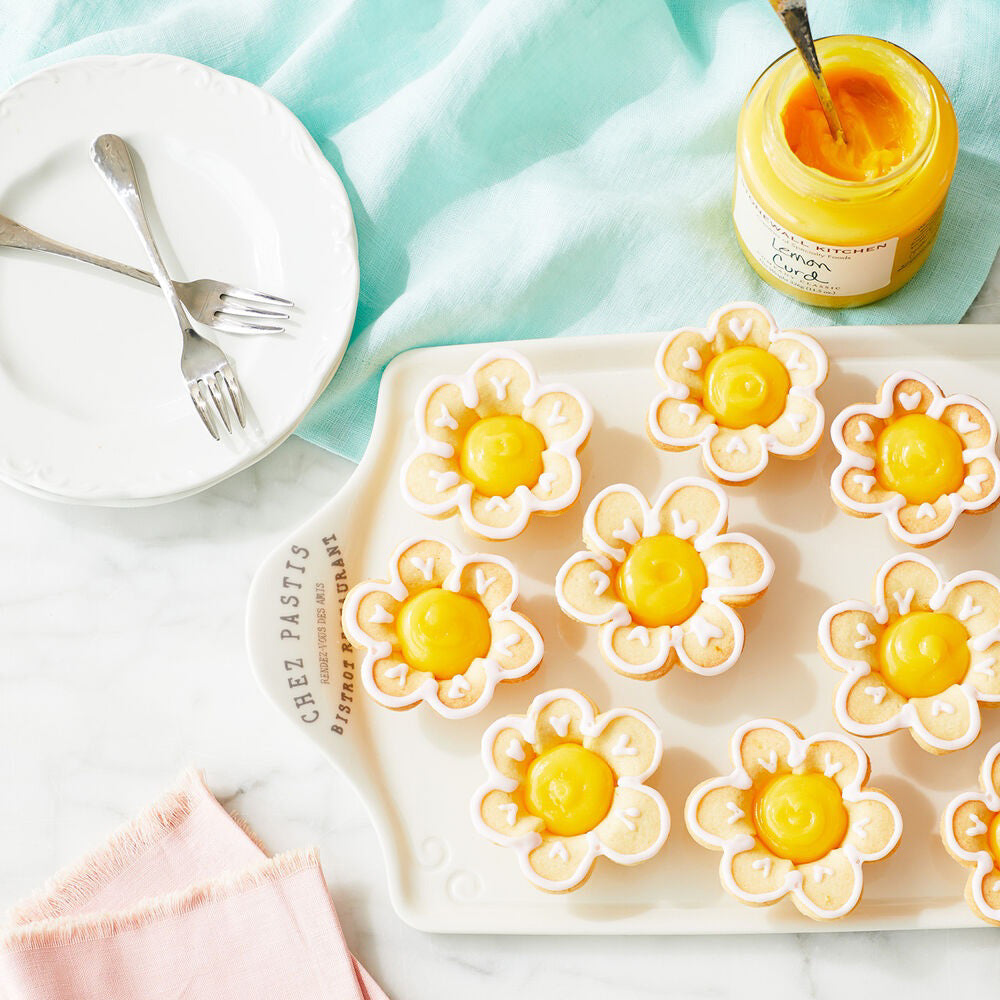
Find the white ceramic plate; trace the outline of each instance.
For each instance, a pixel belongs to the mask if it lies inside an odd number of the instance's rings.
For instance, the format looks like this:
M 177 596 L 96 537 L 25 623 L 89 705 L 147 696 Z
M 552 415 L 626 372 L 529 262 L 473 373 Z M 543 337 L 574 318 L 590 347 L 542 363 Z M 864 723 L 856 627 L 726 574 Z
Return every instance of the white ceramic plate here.
M 120 133 L 138 153 L 148 212 L 169 270 L 176 279 L 208 277 L 286 296 L 299 307 L 284 336 L 210 335 L 233 360 L 254 415 L 248 431 L 216 444 L 201 426 L 179 371 L 179 336 L 173 316 L 156 288 L 81 264 L 14 249 L 0 249 L 0 478 L 38 495 L 82 503 L 128 505 L 163 501 L 196 492 L 255 462 L 288 436 L 331 378 L 348 343 L 358 297 L 358 261 L 352 212 L 342 183 L 300 122 L 283 105 L 256 87 L 189 61 L 165 55 L 84 58 L 41 71 L 0 96 L 0 212 L 53 238 L 149 269 L 133 229 L 89 159 L 90 144 L 102 132 Z
M 865 866 L 863 899 L 855 912 L 843 920 L 817 923 L 801 915 L 788 900 L 763 908 L 746 907 L 725 894 L 718 877 L 719 854 L 695 845 L 684 827 L 683 806 L 690 789 L 705 778 L 730 772 L 729 737 L 739 723 L 765 715 L 786 719 L 807 734 L 838 729 L 831 710 L 834 691 L 842 676 L 817 653 L 816 628 L 824 609 L 840 599 L 869 599 L 875 570 L 898 550 L 881 521 L 851 518 L 834 506 L 827 484 L 837 456 L 827 436 L 815 457 L 803 462 L 773 460 L 759 481 L 746 489 L 730 488 L 730 526 L 761 539 L 776 561 L 775 579 L 763 599 L 740 613 L 748 629 L 744 656 L 728 673 L 706 679 L 676 668 L 658 681 L 637 681 L 612 673 L 598 653 L 596 632 L 565 617 L 551 593 L 557 569 L 580 545 L 583 512 L 593 496 L 611 482 L 632 482 L 651 497 L 678 476 L 701 472 L 698 451 L 670 454 L 655 450 L 643 432 L 647 405 L 659 388 L 653 369 L 658 333 L 517 344 L 546 381 L 569 381 L 593 403 L 596 415 L 592 437 L 582 453 L 583 483 L 579 504 L 555 518 L 535 518 L 515 542 L 485 543 L 464 535 L 457 519 L 430 522 L 406 507 L 399 490 L 398 469 L 417 441 L 411 410 L 422 387 L 437 374 L 461 374 L 488 345 L 418 350 L 399 357 L 384 374 L 370 449 L 344 489 L 265 560 L 251 587 L 247 632 L 253 670 L 276 706 L 351 780 L 366 803 L 383 846 L 392 901 L 404 920 L 433 931 L 508 933 L 731 933 L 979 926 L 962 897 L 966 872 L 945 853 L 936 829 L 940 812 L 957 792 L 978 787 L 979 762 L 1000 735 L 1000 712 L 983 712 L 983 733 L 970 748 L 937 758 L 920 749 L 906 732 L 862 743 L 872 758 L 872 785 L 887 790 L 903 811 L 904 831 L 899 849 L 889 859 Z M 664 762 L 649 783 L 665 795 L 673 827 L 659 856 L 630 869 L 598 859 L 592 878 L 576 892 L 553 896 L 533 888 L 521 874 L 513 852 L 489 843 L 472 828 L 468 801 L 485 777 L 479 738 L 492 720 L 508 713 L 523 713 L 536 693 L 562 686 L 579 688 L 603 709 L 627 705 L 647 712 L 664 728 Z M 540 670 L 526 682 L 500 685 L 489 707 L 470 720 L 446 721 L 424 706 L 403 713 L 380 708 L 359 688 L 354 654 L 342 646 L 338 608 L 349 583 L 384 577 L 398 541 L 419 533 L 443 536 L 469 551 L 495 552 L 510 557 L 521 571 L 522 607 L 546 640 Z M 914 367 L 939 381 L 946 391 L 972 393 L 997 409 L 1000 401 L 1000 326 L 849 328 L 812 330 L 831 354 L 831 375 L 820 393 L 829 421 L 845 404 L 873 400 L 878 384 L 895 369 Z M 972 567 L 1000 572 L 1000 514 L 961 518 L 951 537 L 927 551 L 949 576 Z

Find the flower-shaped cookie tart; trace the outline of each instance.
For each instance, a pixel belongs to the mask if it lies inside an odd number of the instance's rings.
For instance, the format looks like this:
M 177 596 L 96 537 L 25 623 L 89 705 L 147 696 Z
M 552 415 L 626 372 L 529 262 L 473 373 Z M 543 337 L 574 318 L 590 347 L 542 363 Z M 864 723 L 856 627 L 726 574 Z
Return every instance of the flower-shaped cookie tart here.
M 818 734 L 807 739 L 785 722 L 763 719 L 746 723 L 734 733 L 730 750 L 735 769 L 730 774 L 705 781 L 692 790 L 685 807 L 686 824 L 693 838 L 705 847 L 724 852 L 719 871 L 723 887 L 742 902 L 753 905 L 769 905 L 789 894 L 802 914 L 820 920 L 843 917 L 857 905 L 862 893 L 862 863 L 884 859 L 897 845 L 903 828 L 899 809 L 882 791 L 864 788 L 871 768 L 866 754 L 854 741 L 831 734 Z
M 454 381 L 441 376 L 428 385 L 417 401 L 415 418 L 420 441 L 415 453 L 401 468 L 401 486 L 404 499 L 424 516 L 445 517 L 458 511 L 467 530 L 491 540 L 511 539 L 523 531 L 532 513 L 555 514 L 572 505 L 580 494 L 581 472 L 578 453 L 589 435 L 593 419 L 591 407 L 577 391 L 566 385 L 541 383 L 528 360 L 513 351 L 499 350 L 484 354 L 464 375 Z
M 364 581 L 348 591 L 342 616 L 345 636 L 364 653 L 361 675 L 365 689 L 377 702 L 391 709 L 408 709 L 424 701 L 446 718 L 463 718 L 479 712 L 490 700 L 498 682 L 525 679 L 539 666 L 544 647 L 538 631 L 523 615 L 511 609 L 519 588 L 518 574 L 510 562 L 496 555 L 463 555 L 443 540 L 423 538 L 404 541 L 392 557 L 389 581 Z
M 933 544 L 948 535 L 962 512 L 980 513 L 994 507 L 1000 499 L 1000 466 L 996 455 L 997 429 L 993 415 L 981 402 L 967 395 L 944 396 L 937 385 L 921 374 L 903 371 L 890 376 L 880 387 L 875 404 L 858 404 L 847 407 L 834 420 L 830 434 L 842 459 L 831 478 L 831 491 L 836 503 L 851 515 L 861 517 L 885 516 L 893 536 L 915 548 Z
M 669 814 L 661 794 L 643 784 L 654 773 L 662 757 L 662 738 L 658 727 L 643 713 L 630 709 L 616 709 L 597 715 L 593 702 L 573 689 L 558 689 L 535 697 L 526 714 L 501 717 L 484 734 L 482 748 L 488 779 L 473 797 L 471 811 L 474 826 L 493 843 L 515 849 L 524 875 L 537 887 L 557 893 L 578 888 L 587 878 L 600 854 L 619 864 L 633 865 L 655 856 L 669 833 Z
M 649 405 L 647 432 L 655 446 L 673 451 L 701 447 L 704 467 L 718 480 L 745 484 L 758 477 L 767 465 L 769 454 L 796 459 L 808 457 L 818 446 L 824 427 L 824 412 L 815 394 L 827 377 L 827 357 L 815 339 L 796 331 L 780 331 L 771 315 L 758 304 L 739 302 L 724 306 L 712 314 L 705 329 L 681 328 L 668 335 L 658 351 L 655 368 L 667 388 Z
M 959 863 L 972 869 L 966 882 L 965 897 L 972 909 L 985 921 L 1000 925 L 1000 742 L 990 749 L 983 763 L 980 776 L 981 793 L 963 793 L 950 802 L 942 817 L 941 834 L 946 849 Z
M 879 569 L 874 586 L 874 605 L 852 599 L 833 606 L 822 617 L 819 628 L 819 649 L 833 666 L 848 673 L 835 695 L 835 714 L 840 725 L 855 736 L 880 736 L 908 727 L 914 739 L 927 751 L 942 753 L 966 747 L 979 735 L 981 723 L 979 702 L 1000 702 L 1000 580 L 991 574 L 972 570 L 945 581 L 936 567 L 922 554 L 905 554 L 890 559 Z
M 726 533 L 729 500 L 718 485 L 695 476 L 674 481 L 650 504 L 636 488 L 622 484 L 609 487 L 596 496 L 585 514 L 583 536 L 589 550 L 576 553 L 558 570 L 555 597 L 565 613 L 575 620 L 600 627 L 600 650 L 611 667 L 624 675 L 649 680 L 663 675 L 677 662 L 695 673 L 712 676 L 728 669 L 738 660 L 744 645 L 744 628 L 733 609 L 759 599 L 771 581 L 775 564 L 760 543 L 744 533 Z

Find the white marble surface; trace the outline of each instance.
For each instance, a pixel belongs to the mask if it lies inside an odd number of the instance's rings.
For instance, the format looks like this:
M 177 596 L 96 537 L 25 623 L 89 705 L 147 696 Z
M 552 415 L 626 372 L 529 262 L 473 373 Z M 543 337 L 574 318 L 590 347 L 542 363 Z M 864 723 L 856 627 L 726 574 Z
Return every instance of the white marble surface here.
M 45 503 L 0 485 L 0 771 L 4 796 L 0 840 L 0 909 L 34 889 L 55 869 L 75 859 L 159 793 L 189 763 L 205 769 L 211 785 L 226 804 L 246 817 L 273 851 L 317 843 L 349 943 L 394 1000 L 471 996 L 486 1000 L 517 995 L 555 998 L 772 996 L 834 998 L 904 990 L 908 998 L 973 996 L 966 987 L 1000 982 L 1000 950 L 996 930 L 726 938 L 496 938 L 425 935 L 402 924 L 389 905 L 378 846 L 361 802 L 311 745 L 296 734 L 259 693 L 247 667 L 243 638 L 244 604 L 248 584 L 258 562 L 288 531 L 315 510 L 349 475 L 352 465 L 294 438 L 254 468 L 195 498 L 158 508 L 127 510 L 86 509 Z M 996 266 L 968 318 L 978 322 L 1000 322 L 1000 266 Z

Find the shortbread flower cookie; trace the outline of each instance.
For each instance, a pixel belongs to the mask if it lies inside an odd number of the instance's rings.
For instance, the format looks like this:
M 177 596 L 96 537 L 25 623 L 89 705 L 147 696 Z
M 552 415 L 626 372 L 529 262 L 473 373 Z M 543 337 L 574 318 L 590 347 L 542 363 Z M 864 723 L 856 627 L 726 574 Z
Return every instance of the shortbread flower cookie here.
M 971 869 L 966 883 L 965 897 L 971 908 L 984 920 L 990 923 L 1000 925 L 1000 742 L 990 749 L 983 763 L 980 776 L 981 792 L 960 794 L 949 804 L 942 817 L 941 834 L 946 849 L 959 863 Z
M 712 314 L 705 329 L 681 328 L 668 335 L 657 352 L 656 369 L 666 388 L 649 406 L 647 432 L 655 446 L 672 451 L 701 447 L 704 467 L 719 480 L 732 483 L 747 483 L 758 477 L 767 465 L 769 454 L 794 459 L 806 458 L 816 450 L 824 428 L 824 412 L 815 394 L 826 378 L 829 365 L 825 354 L 815 339 L 797 331 L 780 331 L 771 315 L 758 304 L 739 302 L 724 306 Z
M 945 396 L 936 384 L 919 373 L 903 371 L 890 376 L 880 387 L 875 404 L 858 404 L 847 407 L 834 420 L 830 433 L 841 460 L 830 481 L 833 500 L 849 514 L 860 517 L 884 516 L 894 537 L 918 548 L 933 544 L 948 535 L 962 512 L 980 513 L 994 507 L 1000 499 L 1000 466 L 996 455 L 997 427 L 991 412 L 979 401 L 967 395 Z
M 579 496 L 582 475 L 578 455 L 590 432 L 593 419 L 591 407 L 575 389 L 563 384 L 541 383 L 529 361 L 513 351 L 499 350 L 485 354 L 455 382 L 441 376 L 429 384 L 417 400 L 415 418 L 420 441 L 415 453 L 401 469 L 401 486 L 404 499 L 424 516 L 445 517 L 459 512 L 465 527 L 474 534 L 493 540 L 511 539 L 523 531 L 532 513 L 557 514 L 572 505 Z
M 842 917 L 852 911 L 861 899 L 863 884 L 862 863 L 881 860 L 896 848 L 902 831 L 901 814 L 893 802 L 881 791 L 865 788 L 870 768 L 868 757 L 854 741 L 824 732 L 806 739 L 793 727 L 778 720 L 762 719 L 746 723 L 734 733 L 730 750 L 735 769 L 730 774 L 705 781 L 692 790 L 685 807 L 686 824 L 693 838 L 706 848 L 723 851 L 719 874 L 724 888 L 740 901 L 752 905 L 770 905 L 789 894 L 798 910 L 817 921 Z
M 500 717 L 484 734 L 481 751 L 489 778 L 472 799 L 472 820 L 477 830 L 496 844 L 514 849 L 525 877 L 537 887 L 554 893 L 577 889 L 589 875 L 600 854 L 621 865 L 635 865 L 656 855 L 669 833 L 669 814 L 661 794 L 643 784 L 657 769 L 663 752 L 660 729 L 643 712 L 621 708 L 596 715 L 596 705 L 574 689 L 557 689 L 535 697 L 526 714 Z
M 508 560 L 488 554 L 463 555 L 442 539 L 422 538 L 403 541 L 391 559 L 389 581 L 367 581 L 354 586 L 345 599 L 342 617 L 345 636 L 365 655 L 360 672 L 366 692 L 377 702 L 390 709 L 410 709 L 423 700 L 444 717 L 456 719 L 475 715 L 490 701 L 497 683 L 524 679 L 536 670 L 542 658 L 543 642 L 536 628 L 521 614 L 511 609 L 519 589 L 518 573 Z
M 840 725 L 852 735 L 874 737 L 906 728 L 924 749 L 939 754 L 966 747 L 976 739 L 981 728 L 980 703 L 1000 702 L 1000 579 L 986 572 L 970 571 L 945 581 L 933 563 L 919 553 L 892 557 L 879 569 L 874 586 L 874 605 L 853 599 L 833 605 L 822 617 L 819 628 L 819 649 L 833 666 L 848 673 L 835 694 L 835 715 Z
M 558 571 L 555 593 L 559 605 L 568 616 L 587 625 L 600 626 L 599 641 L 602 654 L 614 671 L 646 681 L 664 675 L 678 661 L 688 670 L 707 676 L 728 670 L 741 655 L 745 639 L 742 623 L 732 608 L 751 603 L 763 595 L 773 576 L 774 562 L 760 543 L 744 533 L 726 533 L 729 501 L 720 487 L 707 480 L 690 476 L 673 482 L 650 504 L 639 490 L 625 483 L 608 487 L 596 496 L 585 514 L 583 536 L 589 551 L 576 552 Z

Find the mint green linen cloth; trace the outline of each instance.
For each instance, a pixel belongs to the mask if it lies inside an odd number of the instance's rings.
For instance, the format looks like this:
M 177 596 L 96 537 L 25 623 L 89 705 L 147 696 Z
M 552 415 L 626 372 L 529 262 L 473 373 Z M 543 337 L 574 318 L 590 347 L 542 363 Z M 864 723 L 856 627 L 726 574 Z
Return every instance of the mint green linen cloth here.
M 1000 4 L 995 0 L 812 0 L 809 7 L 816 36 L 849 32 L 887 37 L 914 52 L 937 74 L 954 102 L 961 132 L 961 152 L 937 247 L 919 275 L 898 294 L 867 307 L 835 311 L 812 309 L 773 292 L 746 264 L 733 237 L 730 204 L 736 122 L 743 97 L 759 73 L 790 44 L 766 0 L 356 0 L 347 3 L 306 0 L 87 0 L 37 0 L 8 7 L 0 49 L 8 83 L 52 62 L 83 55 L 160 51 L 183 55 L 258 84 L 286 103 L 303 120 L 347 185 L 358 225 L 362 290 L 351 346 L 334 381 L 298 430 L 303 437 L 357 460 L 369 437 L 381 371 L 396 353 L 421 345 L 650 330 L 701 323 L 715 306 L 742 297 L 761 301 L 785 325 L 955 323 L 980 289 L 1000 243 Z

